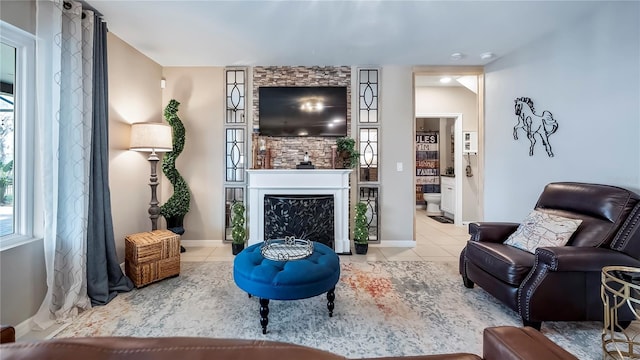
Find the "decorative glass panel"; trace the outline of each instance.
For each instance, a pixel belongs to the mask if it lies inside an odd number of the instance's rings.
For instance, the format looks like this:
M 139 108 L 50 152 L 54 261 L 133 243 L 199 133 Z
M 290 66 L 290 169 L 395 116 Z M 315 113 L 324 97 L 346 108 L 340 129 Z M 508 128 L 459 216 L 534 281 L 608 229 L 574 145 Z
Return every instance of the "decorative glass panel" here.
M 226 70 L 226 123 L 245 123 L 245 93 L 246 89 L 245 78 L 245 70 Z
M 378 128 L 360 128 L 359 131 L 360 172 L 360 182 L 375 182 L 379 181 L 378 174 Z
M 379 191 L 379 187 L 361 186 L 359 189 L 359 202 L 364 202 L 367 206 L 367 210 L 366 215 L 369 238 L 369 242 L 377 242 L 379 239 L 379 218 L 378 211 Z
M 244 187 L 226 187 L 225 190 L 225 240 L 230 241 L 232 240 L 231 233 L 231 211 L 232 205 L 237 202 L 244 203 Z
M 245 177 L 246 160 L 245 153 L 245 128 L 226 128 L 226 181 L 235 182 L 243 182 Z
M 359 72 L 359 122 L 364 123 L 378 123 L 378 69 L 361 69 Z

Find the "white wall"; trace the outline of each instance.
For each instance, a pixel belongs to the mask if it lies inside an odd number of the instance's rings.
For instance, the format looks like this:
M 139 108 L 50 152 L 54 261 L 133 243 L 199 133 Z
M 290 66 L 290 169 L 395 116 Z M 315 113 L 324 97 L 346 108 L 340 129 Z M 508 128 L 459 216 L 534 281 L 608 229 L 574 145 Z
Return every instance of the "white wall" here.
M 567 26 L 564 30 L 540 39 L 486 67 L 485 101 L 485 221 L 520 221 L 532 208 L 545 184 L 554 181 L 577 181 L 618 185 L 640 192 L 640 4 L 636 2 L 617 2 L 603 5 L 597 12 Z M 528 156 L 529 141 L 523 136 L 516 142 L 511 135 L 517 120 L 514 111 L 514 98 L 524 96 L 532 98 L 537 112 L 550 111 L 560 127 L 550 138 L 555 157 L 549 158 L 538 144 L 533 157 Z
M 176 161 L 176 167 L 189 186 L 191 193 L 190 209 L 184 219 L 185 232 L 181 238 L 185 240 L 222 240 L 224 232 L 224 193 L 223 188 L 224 166 L 224 144 L 225 138 L 223 129 L 224 117 L 224 67 L 165 67 L 162 74 L 166 79 L 166 87 L 163 92 L 163 108 L 172 98 L 180 102 L 178 115 L 185 127 L 185 148 Z M 162 174 L 166 185 L 163 189 L 163 204 L 173 192 L 171 184 Z
M 414 118 L 412 92 L 413 80 L 412 69 L 408 67 L 392 66 L 384 66 L 381 71 L 380 99 L 381 103 L 381 130 L 380 143 L 381 180 L 382 186 L 380 195 L 381 199 L 380 215 L 381 223 L 381 236 L 382 242 L 393 240 L 413 240 L 413 211 L 415 204 L 413 183 L 414 163 Z M 397 171 L 397 163 L 402 163 L 403 168 L 401 172 Z
M 0 1 L 0 19 L 7 22 L 32 34 L 35 34 L 36 30 L 36 4 L 34 0 L 8 1 L 2 0 L 4 1 Z
M 131 234 L 152 230 L 148 212 L 151 193 L 149 185 L 150 165 L 147 159 L 149 154 L 129 150 L 130 132 L 130 124 L 136 122 L 162 122 L 161 106 L 162 96 L 160 85 L 162 74 L 162 67 L 111 33 L 107 34 L 109 80 L 109 174 L 114 235 L 119 261 L 124 261 L 125 236 Z M 162 180 L 157 192 L 160 195 L 163 185 Z M 161 171 L 159 162 L 157 171 Z M 159 198 L 161 204 L 163 199 Z

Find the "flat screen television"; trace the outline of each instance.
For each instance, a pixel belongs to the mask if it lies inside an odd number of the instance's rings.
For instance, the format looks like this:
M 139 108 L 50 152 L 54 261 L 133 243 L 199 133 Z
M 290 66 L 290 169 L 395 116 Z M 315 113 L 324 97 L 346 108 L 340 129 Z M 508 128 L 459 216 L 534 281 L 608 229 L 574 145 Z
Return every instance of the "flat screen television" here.
M 347 133 L 347 87 L 260 87 L 258 96 L 259 106 L 259 134 L 265 136 L 279 136 L 284 137 L 293 136 L 344 137 Z

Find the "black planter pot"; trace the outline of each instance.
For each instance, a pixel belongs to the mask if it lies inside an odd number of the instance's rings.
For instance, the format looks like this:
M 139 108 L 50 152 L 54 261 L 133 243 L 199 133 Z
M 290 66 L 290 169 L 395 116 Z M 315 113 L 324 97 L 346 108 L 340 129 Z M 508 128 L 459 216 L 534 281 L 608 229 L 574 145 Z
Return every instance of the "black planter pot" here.
M 368 248 L 368 244 L 360 244 L 356 243 L 355 246 L 356 255 L 357 254 L 367 254 Z
M 167 218 L 165 218 L 167 225 L 167 229 L 175 233 L 176 234 L 180 235 L 184 234 L 185 230 L 183 225 L 184 215 L 180 215 L 182 216 L 174 216 Z M 181 245 L 180 250 L 181 248 L 180 252 L 182 253 L 186 251 L 186 249 Z
M 232 243 L 232 254 L 235 255 L 239 254 L 243 249 L 244 249 L 245 245 L 244 243 Z

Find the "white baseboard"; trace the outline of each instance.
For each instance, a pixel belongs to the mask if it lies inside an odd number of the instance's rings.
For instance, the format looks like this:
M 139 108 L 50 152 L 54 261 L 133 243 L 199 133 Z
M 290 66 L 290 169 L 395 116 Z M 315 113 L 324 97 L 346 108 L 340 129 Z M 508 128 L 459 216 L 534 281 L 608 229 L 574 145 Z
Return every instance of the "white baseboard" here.
M 212 247 L 221 246 L 225 244 L 222 240 L 181 240 L 180 242 L 182 246 L 199 247 Z
M 370 243 L 369 246 L 374 247 L 392 247 L 407 248 L 411 248 L 416 247 L 416 241 L 412 240 L 385 240 L 377 244 Z
M 72 323 L 71 321 L 64 323 L 54 323 L 46 329 L 42 330 L 31 330 L 31 323 L 32 317 L 20 323 L 14 327 L 16 334 L 16 341 L 35 341 L 46 340 L 51 339 L 67 327 Z
M 29 318 L 14 327 L 15 331 L 15 336 L 16 340 L 22 337 L 31 331 L 30 325 L 32 318 Z

